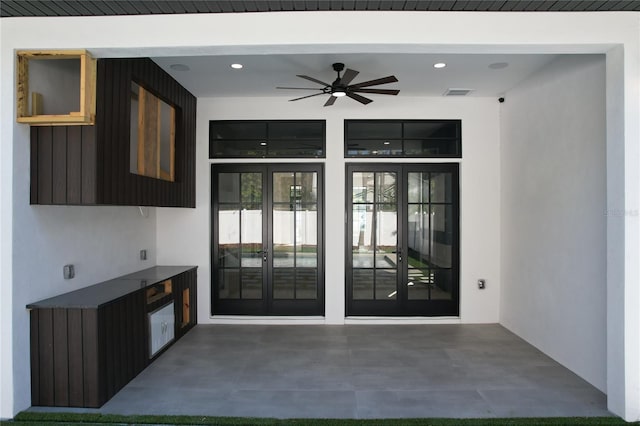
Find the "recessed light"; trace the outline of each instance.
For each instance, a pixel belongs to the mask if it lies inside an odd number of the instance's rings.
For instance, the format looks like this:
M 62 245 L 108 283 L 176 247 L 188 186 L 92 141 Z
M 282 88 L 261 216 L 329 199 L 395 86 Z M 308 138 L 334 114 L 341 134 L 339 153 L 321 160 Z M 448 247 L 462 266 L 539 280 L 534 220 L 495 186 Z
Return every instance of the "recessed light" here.
M 239 63 L 234 63 L 230 65 L 232 67 L 230 68 L 237 69 L 242 69 L 243 67 L 243 65 Z
M 267 144 L 267 142 L 263 141 L 261 142 L 260 143 L 261 146 L 266 146 Z
M 495 62 L 497 63 L 493 63 L 488 66 L 491 69 L 503 69 L 509 66 L 510 65 L 506 62 Z
M 178 63 L 176 64 L 169 65 L 172 70 L 179 71 L 189 71 L 190 69 L 188 65 Z
M 433 66 L 434 68 L 439 69 L 444 68 L 446 67 L 446 63 L 442 62 L 438 62 L 440 63 L 435 63 Z
M 388 141 L 384 141 L 383 143 L 384 145 L 388 145 L 391 143 Z

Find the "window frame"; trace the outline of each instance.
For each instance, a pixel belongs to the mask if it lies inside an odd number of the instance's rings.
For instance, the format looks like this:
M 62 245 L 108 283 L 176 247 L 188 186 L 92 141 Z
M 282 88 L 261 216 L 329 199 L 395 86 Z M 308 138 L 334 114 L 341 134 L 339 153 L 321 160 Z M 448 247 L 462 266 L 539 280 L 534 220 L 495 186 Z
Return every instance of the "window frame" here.
M 366 119 L 356 119 L 352 120 L 344 120 L 344 158 L 442 158 L 462 158 L 462 144 L 461 119 L 410 119 L 406 120 L 398 119 L 376 119 L 372 120 Z M 374 123 L 378 124 L 389 123 L 400 123 L 401 127 L 400 139 L 396 139 L 387 137 L 383 138 L 349 138 L 349 125 L 352 123 Z M 349 143 L 352 141 L 363 141 L 365 140 L 370 141 L 401 140 L 402 153 L 397 155 L 389 154 L 377 154 L 355 155 L 349 153 Z M 455 137 L 427 137 L 420 139 L 413 137 L 409 137 L 405 138 L 405 123 L 445 123 L 455 125 Z M 455 144 L 453 154 L 406 154 L 405 141 L 410 141 L 412 140 L 431 140 L 435 141 L 442 140 L 448 140 Z
M 238 159 L 251 158 L 274 159 L 326 159 L 326 120 L 308 120 L 304 119 L 298 120 L 288 120 L 209 120 L 209 159 Z M 270 125 L 275 123 L 282 124 L 290 123 L 295 124 L 305 123 L 314 124 L 321 124 L 322 132 L 321 138 L 301 138 L 300 141 L 320 141 L 321 145 L 321 155 L 268 155 L 268 149 L 270 142 L 279 142 L 293 140 L 284 138 L 272 138 L 270 134 Z M 265 137 L 258 138 L 218 139 L 213 139 L 213 126 L 217 123 L 232 123 L 236 124 L 243 123 L 247 123 L 256 124 L 263 123 L 265 127 Z M 242 155 L 218 155 L 214 154 L 213 145 L 215 141 L 245 141 L 266 142 L 265 155 L 246 154 Z

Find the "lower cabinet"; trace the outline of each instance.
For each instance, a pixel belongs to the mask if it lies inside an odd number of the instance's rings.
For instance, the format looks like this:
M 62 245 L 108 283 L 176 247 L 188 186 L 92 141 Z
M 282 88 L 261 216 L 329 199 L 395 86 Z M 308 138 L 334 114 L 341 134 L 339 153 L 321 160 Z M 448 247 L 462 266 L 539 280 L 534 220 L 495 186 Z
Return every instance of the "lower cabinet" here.
M 172 302 L 148 314 L 149 334 L 149 342 L 150 352 L 149 357 L 152 358 L 162 349 L 174 340 L 175 334 L 175 320 L 174 303 Z
M 31 369 L 31 393 L 33 406 L 49 406 L 98 408 L 102 406 L 167 348 L 181 337 L 196 324 L 196 267 L 157 267 L 26 306 L 30 309 Z M 157 268 L 172 268 L 165 271 Z M 176 270 L 181 272 L 171 276 Z

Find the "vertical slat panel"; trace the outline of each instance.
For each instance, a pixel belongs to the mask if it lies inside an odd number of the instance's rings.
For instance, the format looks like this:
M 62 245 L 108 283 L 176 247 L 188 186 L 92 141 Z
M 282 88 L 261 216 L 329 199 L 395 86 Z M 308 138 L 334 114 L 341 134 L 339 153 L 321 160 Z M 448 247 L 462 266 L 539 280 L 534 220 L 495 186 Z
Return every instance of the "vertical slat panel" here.
M 125 340 L 124 345 L 126 346 L 128 355 L 126 361 L 126 381 L 128 381 L 135 376 L 135 342 L 133 339 L 134 334 L 133 321 L 136 309 L 134 305 L 135 295 L 131 294 L 126 297 L 124 301 L 125 307 L 125 321 L 124 325 L 125 333 Z
M 117 349 L 114 344 L 114 325 L 113 304 L 110 304 L 102 308 L 103 314 L 103 318 L 100 325 L 104 327 L 104 343 L 103 352 L 104 356 L 105 390 L 107 397 L 114 394 L 115 384 L 115 364 L 114 360 Z
M 39 202 L 38 197 L 38 151 L 38 127 L 32 126 L 30 129 L 30 204 L 36 204 Z
M 95 153 L 96 165 L 95 176 L 96 182 L 96 204 L 104 203 L 104 176 L 105 160 L 104 156 L 105 148 L 105 136 L 109 126 L 110 126 L 109 115 L 106 104 L 107 100 L 107 91 L 111 86 L 108 74 L 112 62 L 111 60 L 97 59 L 96 96 L 96 120 L 95 133 L 96 149 Z
M 83 369 L 84 373 L 83 379 L 84 401 L 84 407 L 100 407 L 104 399 L 104 392 L 101 388 L 100 371 L 101 370 L 99 349 L 100 349 L 98 342 L 99 337 L 98 324 L 98 311 L 95 309 L 83 309 L 82 314 Z
M 96 126 L 81 126 L 81 177 L 81 194 L 82 204 L 94 204 L 98 203 L 97 194 L 97 155 Z
M 67 126 L 52 126 L 52 204 L 66 204 L 67 168 Z
M 148 349 L 147 328 L 146 303 L 145 292 L 143 291 L 137 293 L 137 298 L 136 302 L 137 306 L 144 307 L 138 311 L 135 318 L 135 328 L 136 332 L 135 336 L 135 340 L 137 344 L 137 350 L 138 354 L 136 358 L 137 363 L 136 368 L 136 374 L 143 370 L 148 364 Z
M 83 167 L 82 160 L 82 130 L 84 126 L 67 126 L 67 158 L 66 163 L 67 169 L 66 173 L 67 177 L 67 185 L 66 200 L 68 204 L 81 204 L 82 200 L 82 171 Z
M 83 337 L 82 310 L 78 309 L 68 309 L 68 336 L 69 376 L 69 406 L 74 407 L 82 407 L 84 402 L 83 399 L 84 388 L 83 378 L 84 374 L 83 365 Z
M 54 391 L 54 402 L 55 406 L 69 406 L 69 372 L 67 320 L 67 314 L 66 309 L 53 309 L 53 347 L 55 376 Z
M 52 127 L 38 127 L 38 200 L 39 204 L 52 204 Z
M 54 385 L 55 379 L 53 341 L 53 313 L 52 309 L 40 309 L 38 320 L 38 328 L 39 338 L 38 351 L 40 363 L 40 404 L 46 406 L 50 406 L 54 405 Z
M 182 335 L 182 306 L 184 302 L 182 298 L 183 294 L 182 291 L 184 282 L 185 274 L 182 274 L 172 278 L 172 289 L 174 296 L 174 335 L 176 339 L 180 338 Z
M 121 389 L 128 381 L 129 374 L 128 369 L 128 361 L 130 348 L 127 344 L 127 337 L 128 331 L 126 328 L 127 313 L 126 308 L 126 298 L 120 300 L 118 303 L 118 307 L 117 311 L 118 315 L 117 322 L 118 325 L 116 342 L 119 349 L 119 368 L 117 369 L 118 377 L 117 387 L 116 391 Z
M 191 317 L 192 325 L 196 325 L 198 316 L 197 307 L 197 269 L 195 269 L 190 272 L 191 278 L 190 292 L 191 302 Z
M 31 405 L 41 405 L 40 390 L 40 370 L 39 347 L 39 309 L 34 309 L 30 311 L 30 352 L 31 374 Z
M 114 131 L 113 133 L 114 139 L 109 142 L 113 150 L 111 154 L 110 170 L 111 176 L 111 184 L 109 193 L 110 203 L 115 204 L 124 204 L 123 200 L 132 189 L 125 184 L 124 180 L 126 176 L 123 171 L 126 152 L 124 148 L 124 141 L 129 139 L 124 131 L 122 116 L 130 113 L 126 105 L 122 103 L 124 96 L 129 94 L 129 89 L 124 82 L 127 78 L 129 73 L 124 70 L 127 68 L 127 63 L 121 59 L 117 61 L 118 66 L 113 76 L 114 90 L 112 94 L 113 121 Z
M 114 113 L 111 102 L 113 90 L 114 92 L 113 77 L 114 69 L 116 60 L 98 60 L 99 69 L 98 77 L 99 95 L 99 109 L 97 109 L 97 116 L 96 120 L 98 125 L 97 131 L 98 153 L 97 159 L 98 163 L 98 197 L 96 201 L 99 204 L 103 204 L 108 203 L 108 190 L 110 187 L 110 175 L 109 171 L 111 164 L 111 156 L 114 127 L 112 118 Z
M 98 64 L 98 106 L 97 110 L 98 142 L 98 179 L 99 203 L 126 205 L 147 205 L 195 207 L 195 98 L 149 59 L 99 59 Z M 176 106 L 182 113 L 179 128 L 176 133 L 176 182 L 170 182 L 146 177 L 131 173 L 129 169 L 130 109 L 130 84 L 132 78 L 167 102 Z

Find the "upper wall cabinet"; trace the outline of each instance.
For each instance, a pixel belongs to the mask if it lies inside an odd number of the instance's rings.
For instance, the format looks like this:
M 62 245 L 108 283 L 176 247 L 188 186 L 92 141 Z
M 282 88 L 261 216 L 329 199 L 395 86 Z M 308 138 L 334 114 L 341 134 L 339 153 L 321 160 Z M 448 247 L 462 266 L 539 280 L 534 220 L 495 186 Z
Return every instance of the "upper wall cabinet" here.
M 93 124 L 95 118 L 96 62 L 86 50 L 62 50 L 58 51 L 49 50 L 45 51 L 17 51 L 17 121 L 34 125 L 84 125 Z
M 117 205 L 195 207 L 195 134 L 196 98 L 174 80 L 151 60 L 146 58 L 137 59 L 97 59 L 95 125 L 89 126 L 54 125 L 31 127 L 31 204 L 94 205 Z

